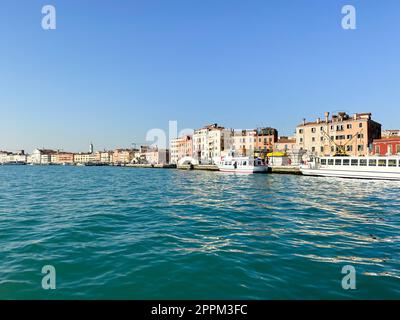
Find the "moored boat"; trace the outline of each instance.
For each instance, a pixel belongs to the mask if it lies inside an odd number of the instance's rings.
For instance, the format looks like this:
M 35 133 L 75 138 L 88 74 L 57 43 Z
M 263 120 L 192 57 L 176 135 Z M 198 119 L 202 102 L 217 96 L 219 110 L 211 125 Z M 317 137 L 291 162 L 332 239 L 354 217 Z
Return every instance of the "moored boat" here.
M 335 156 L 333 157 L 315 157 L 309 162 L 301 166 L 300 169 L 303 175 L 335 177 L 350 178 L 367 179 L 382 180 L 400 180 L 400 156 L 368 157 Z
M 214 159 L 215 164 L 216 164 L 221 172 L 241 173 L 245 174 L 262 173 L 268 173 L 268 165 L 265 164 L 264 160 L 260 158 L 248 157 L 241 157 L 227 156 L 223 157 Z

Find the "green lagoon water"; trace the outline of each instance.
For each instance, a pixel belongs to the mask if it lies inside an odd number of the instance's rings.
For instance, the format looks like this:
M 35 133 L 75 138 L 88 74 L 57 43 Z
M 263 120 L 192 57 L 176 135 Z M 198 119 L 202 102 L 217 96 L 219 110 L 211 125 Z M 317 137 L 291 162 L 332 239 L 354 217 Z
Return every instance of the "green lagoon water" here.
M 287 175 L 234 175 L 210 172 L 102 167 L 72 167 L 0 166 L 0 299 L 325 299 L 400 298 L 400 183 L 306 177 Z M 57 290 L 43 290 L 41 269 L 44 265 L 53 265 L 56 269 Z M 356 290 L 343 290 L 341 269 L 347 264 L 356 268 Z

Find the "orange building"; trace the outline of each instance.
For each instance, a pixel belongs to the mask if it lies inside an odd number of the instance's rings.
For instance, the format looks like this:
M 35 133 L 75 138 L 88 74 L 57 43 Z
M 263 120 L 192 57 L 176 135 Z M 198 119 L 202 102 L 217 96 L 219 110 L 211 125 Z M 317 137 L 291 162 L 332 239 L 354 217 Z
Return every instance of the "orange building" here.
M 113 163 L 118 164 L 125 164 L 129 163 L 133 160 L 135 152 L 135 150 L 131 149 L 115 149 L 112 157 Z
M 274 128 L 268 127 L 266 128 L 259 128 L 255 130 L 256 132 L 255 138 L 254 149 L 255 153 L 259 155 L 265 154 L 272 151 L 275 143 L 277 142 L 278 138 L 278 131 Z
M 74 162 L 74 153 L 66 152 L 62 152 L 55 154 L 55 163 L 60 164 L 73 164 Z

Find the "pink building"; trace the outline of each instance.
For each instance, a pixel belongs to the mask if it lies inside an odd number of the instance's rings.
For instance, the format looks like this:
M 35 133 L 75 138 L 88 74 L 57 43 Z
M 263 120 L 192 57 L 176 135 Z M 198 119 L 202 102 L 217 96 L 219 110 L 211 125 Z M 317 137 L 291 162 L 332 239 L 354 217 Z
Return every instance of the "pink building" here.
M 192 157 L 193 153 L 193 140 L 192 136 L 188 135 L 186 135 L 179 138 L 173 139 L 171 141 L 170 155 L 170 159 L 172 164 L 177 164 L 179 160 L 187 156 L 188 156 Z

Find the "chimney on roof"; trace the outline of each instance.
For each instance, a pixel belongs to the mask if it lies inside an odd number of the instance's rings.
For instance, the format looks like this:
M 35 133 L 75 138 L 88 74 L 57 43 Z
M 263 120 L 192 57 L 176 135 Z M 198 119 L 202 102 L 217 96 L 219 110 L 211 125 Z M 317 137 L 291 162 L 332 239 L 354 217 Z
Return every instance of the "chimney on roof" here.
M 303 125 L 307 124 L 306 123 L 306 118 L 303 118 Z
M 325 112 L 324 114 L 325 118 L 325 122 L 328 123 L 329 121 L 329 117 L 330 113 L 329 112 Z
M 318 117 L 316 121 L 316 122 L 318 125 L 321 121 L 322 120 Z

